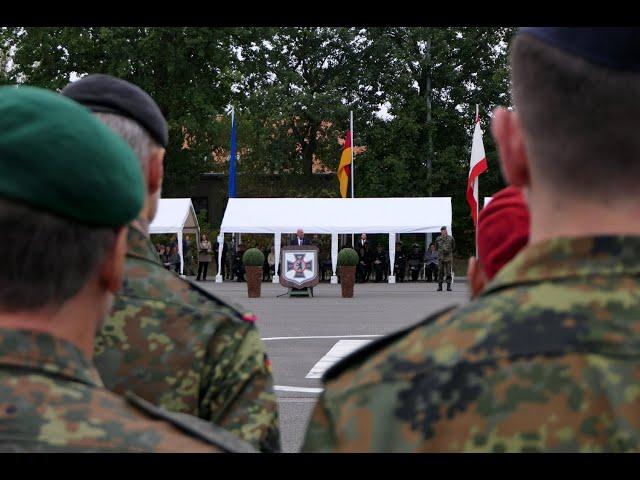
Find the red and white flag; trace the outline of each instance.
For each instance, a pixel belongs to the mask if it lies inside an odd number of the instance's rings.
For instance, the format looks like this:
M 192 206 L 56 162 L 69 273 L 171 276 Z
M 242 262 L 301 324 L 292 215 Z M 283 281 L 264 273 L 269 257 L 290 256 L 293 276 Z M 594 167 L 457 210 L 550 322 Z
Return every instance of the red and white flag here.
M 478 208 L 478 176 L 488 170 L 488 168 L 482 138 L 482 131 L 480 125 L 480 120 L 477 113 L 472 146 L 468 181 L 466 195 L 467 201 L 470 207 L 474 225 L 477 226 Z

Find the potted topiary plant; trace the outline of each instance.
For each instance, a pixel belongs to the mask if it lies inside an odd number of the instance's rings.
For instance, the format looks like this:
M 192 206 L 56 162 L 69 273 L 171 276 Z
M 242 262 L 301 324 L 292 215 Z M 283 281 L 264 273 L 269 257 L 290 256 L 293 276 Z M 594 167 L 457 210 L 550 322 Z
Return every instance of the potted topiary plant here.
M 244 252 L 242 259 L 245 268 L 248 294 L 248 298 L 259 298 L 261 294 L 261 286 L 263 271 L 262 271 L 265 258 L 263 253 L 258 248 L 250 248 Z
M 356 267 L 359 261 L 358 253 L 353 248 L 344 248 L 339 252 L 337 261 L 339 268 L 340 281 L 342 292 L 342 298 L 353 298 L 353 294 L 356 274 Z

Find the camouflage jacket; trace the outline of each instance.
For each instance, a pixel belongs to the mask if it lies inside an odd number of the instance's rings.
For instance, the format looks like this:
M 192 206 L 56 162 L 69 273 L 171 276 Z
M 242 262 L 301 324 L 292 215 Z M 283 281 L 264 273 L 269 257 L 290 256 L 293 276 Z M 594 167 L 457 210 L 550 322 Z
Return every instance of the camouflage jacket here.
M 148 404 L 134 395 L 128 394 L 126 400 L 105 389 L 95 369 L 81 351 L 69 342 L 41 333 L 19 330 L 0 329 L 0 452 L 188 452 L 255 451 L 252 447 L 231 434 L 197 418 L 168 412 Z
M 458 309 L 431 317 L 420 324 L 365 347 L 328 371 L 323 379 L 326 387 L 312 415 L 303 451 L 434 452 L 438 451 L 523 452 L 611 452 L 640 451 L 640 237 L 604 237 L 557 239 L 529 246 L 501 270 L 479 298 Z
M 243 314 L 194 284 L 164 269 L 150 240 L 135 228 L 130 227 L 124 286 L 116 297 L 113 310 L 96 339 L 94 360 L 106 387 L 118 393 L 130 390 L 148 401 L 172 411 L 193 415 L 210 421 L 234 433 L 263 451 L 280 451 L 277 406 L 269 360 L 251 314 Z
M 445 261 L 452 261 L 453 256 L 453 252 L 455 249 L 455 240 L 450 234 L 445 237 L 441 235 L 436 239 L 436 243 L 439 257 L 440 260 Z

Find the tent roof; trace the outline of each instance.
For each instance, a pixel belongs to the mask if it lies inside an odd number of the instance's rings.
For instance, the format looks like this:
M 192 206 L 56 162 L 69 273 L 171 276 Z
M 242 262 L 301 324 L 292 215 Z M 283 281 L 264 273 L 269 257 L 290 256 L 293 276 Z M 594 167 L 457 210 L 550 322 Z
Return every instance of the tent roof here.
M 221 232 L 232 233 L 294 233 L 299 228 L 310 234 L 353 233 L 420 233 L 439 232 L 442 226 L 447 226 L 451 232 L 452 207 L 450 197 L 437 197 L 421 198 L 408 197 L 404 198 L 357 198 L 353 199 L 331 198 L 230 198 L 221 224 Z
M 184 231 L 192 233 L 196 233 L 199 229 L 198 221 L 190 198 L 174 198 L 172 199 L 160 199 L 156 215 L 149 229 L 151 234 L 176 233 L 180 231 Z

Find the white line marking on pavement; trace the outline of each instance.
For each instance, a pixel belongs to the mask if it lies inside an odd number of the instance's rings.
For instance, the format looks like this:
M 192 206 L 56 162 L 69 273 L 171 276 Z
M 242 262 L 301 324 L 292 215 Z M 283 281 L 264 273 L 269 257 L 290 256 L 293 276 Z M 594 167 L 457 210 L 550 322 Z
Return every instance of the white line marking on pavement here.
M 304 378 L 321 378 L 325 371 L 334 364 L 355 350 L 370 342 L 370 340 L 339 340 L 314 366 Z
M 321 388 L 309 388 L 303 387 L 285 386 L 281 386 L 277 385 L 273 387 L 275 391 L 301 392 L 314 393 L 320 393 L 324 390 Z
M 383 335 L 337 335 L 335 336 L 308 336 L 286 337 L 270 337 L 262 338 L 263 341 L 274 340 L 279 340 L 300 339 L 318 339 L 341 338 L 353 338 L 376 337 L 380 337 Z

